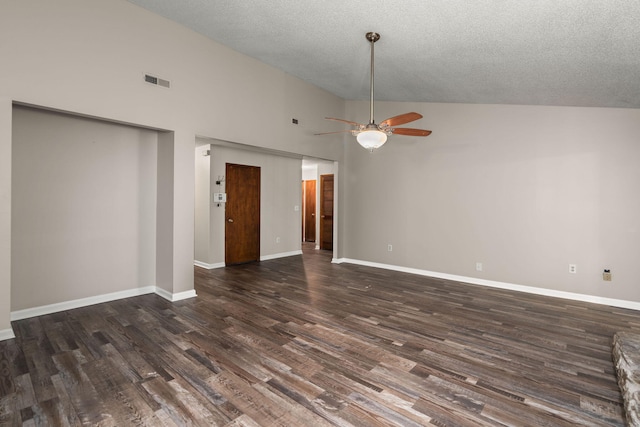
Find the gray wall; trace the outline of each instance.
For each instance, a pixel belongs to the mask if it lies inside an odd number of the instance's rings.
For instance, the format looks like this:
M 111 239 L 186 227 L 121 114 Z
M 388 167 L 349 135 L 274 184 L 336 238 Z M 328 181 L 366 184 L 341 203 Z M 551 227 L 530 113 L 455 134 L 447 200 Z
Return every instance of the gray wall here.
M 426 138 L 391 137 L 381 149 L 371 154 L 353 142 L 347 144 L 346 164 L 345 229 L 347 236 L 344 251 L 349 258 L 449 274 L 600 297 L 640 302 L 640 166 L 640 109 L 622 109 L 487 105 L 378 103 L 376 109 L 379 119 L 411 111 L 421 112 L 425 118 L 410 125 L 433 130 L 433 134 Z M 347 119 L 356 120 L 366 116 L 367 103 L 349 102 Z M 604 268 L 612 269 L 613 282 L 602 281 Z M 577 264 L 577 274 L 568 274 L 568 264 Z M 483 272 L 476 271 L 476 262 L 483 263 Z M 387 244 L 393 244 L 393 252 L 387 252 Z
M 210 229 L 210 225 L 211 199 L 212 195 L 210 174 L 211 164 L 211 156 L 203 156 L 203 152 L 211 149 L 210 144 L 199 142 L 195 150 L 195 215 L 194 238 L 194 260 L 197 264 L 208 268 L 212 263 Z
M 157 132 L 38 110 L 16 107 L 13 112 L 11 277 L 12 283 L 11 306 L 14 311 L 142 287 L 155 285 L 156 252 Z

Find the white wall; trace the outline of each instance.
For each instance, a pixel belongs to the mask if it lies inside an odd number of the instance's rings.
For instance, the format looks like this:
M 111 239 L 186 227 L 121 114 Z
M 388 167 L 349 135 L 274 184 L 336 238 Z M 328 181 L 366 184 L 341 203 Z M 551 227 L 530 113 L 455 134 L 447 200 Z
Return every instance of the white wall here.
M 116 292 L 155 285 L 156 250 L 157 132 L 15 106 L 13 113 L 11 281 L 11 308 L 15 311 Z
M 421 112 L 425 118 L 406 126 L 431 129 L 434 134 L 425 138 L 391 136 L 385 146 L 371 154 L 354 143 L 347 144 L 345 212 L 345 253 L 348 258 L 462 276 L 606 298 L 640 302 L 640 167 L 640 109 L 624 109 L 450 104 L 376 103 L 377 120 L 411 111 Z M 346 119 L 357 120 L 366 117 L 367 103 L 350 102 Z M 612 269 L 613 282 L 603 282 L 601 272 L 606 268 Z M 577 264 L 577 274 L 568 274 L 568 264 Z M 483 272 L 476 271 L 476 262 L 483 262 Z M 387 252 L 387 244 L 393 244 L 393 252 Z

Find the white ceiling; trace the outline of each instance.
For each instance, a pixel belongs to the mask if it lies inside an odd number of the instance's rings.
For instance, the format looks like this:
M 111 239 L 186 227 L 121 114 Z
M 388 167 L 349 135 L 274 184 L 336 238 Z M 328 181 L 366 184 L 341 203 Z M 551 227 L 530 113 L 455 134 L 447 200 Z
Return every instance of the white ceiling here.
M 374 31 L 382 34 L 375 46 L 375 100 L 400 101 L 482 103 L 615 107 L 640 108 L 640 1 L 636 0 L 438 0 L 320 0 L 127 0 L 188 27 L 224 45 L 278 68 L 348 100 L 369 100 L 369 43 L 365 38 L 365 32 Z

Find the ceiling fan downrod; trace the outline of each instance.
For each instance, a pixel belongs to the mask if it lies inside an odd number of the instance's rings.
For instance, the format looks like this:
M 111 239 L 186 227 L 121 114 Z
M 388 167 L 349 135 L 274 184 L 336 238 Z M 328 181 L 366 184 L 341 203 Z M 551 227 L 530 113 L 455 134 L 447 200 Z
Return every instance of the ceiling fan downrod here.
M 371 43 L 370 74 L 370 119 L 369 124 L 372 125 L 374 124 L 374 43 L 380 39 L 380 34 L 373 32 L 368 32 L 365 36 L 367 40 Z

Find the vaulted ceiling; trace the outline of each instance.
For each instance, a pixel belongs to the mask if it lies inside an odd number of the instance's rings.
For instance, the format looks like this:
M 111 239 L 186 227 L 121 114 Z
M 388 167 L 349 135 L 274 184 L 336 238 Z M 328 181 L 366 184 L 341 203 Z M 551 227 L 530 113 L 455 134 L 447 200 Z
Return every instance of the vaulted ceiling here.
M 640 108 L 640 0 L 546 0 L 526 1 L 488 0 L 401 0 L 324 0 L 320 1 L 284 0 L 233 1 L 226 0 L 127 0 L 192 29 L 232 49 L 260 60 L 348 100 L 365 100 L 369 98 L 369 44 L 364 35 L 371 30 L 382 34 L 375 46 L 375 100 L 428 102 L 484 103 Z

